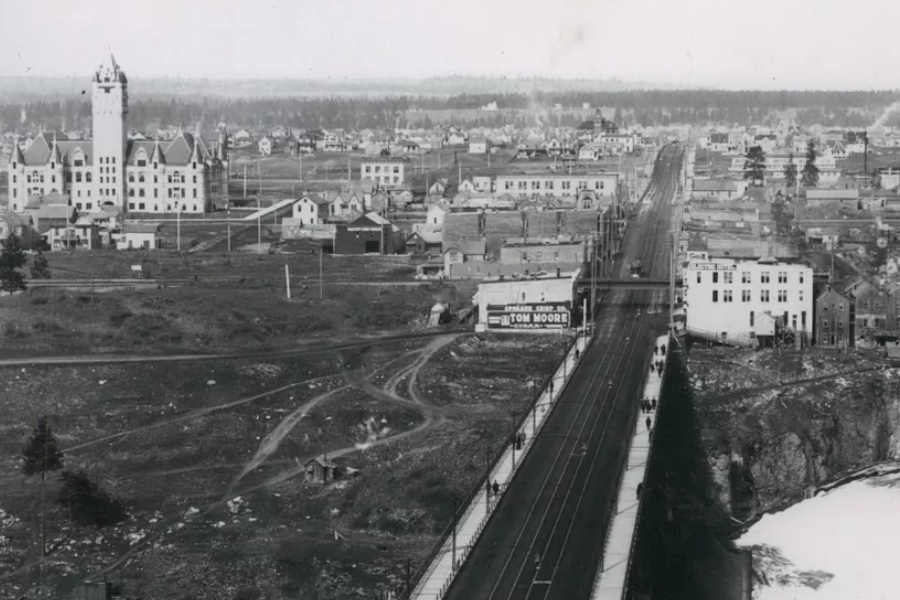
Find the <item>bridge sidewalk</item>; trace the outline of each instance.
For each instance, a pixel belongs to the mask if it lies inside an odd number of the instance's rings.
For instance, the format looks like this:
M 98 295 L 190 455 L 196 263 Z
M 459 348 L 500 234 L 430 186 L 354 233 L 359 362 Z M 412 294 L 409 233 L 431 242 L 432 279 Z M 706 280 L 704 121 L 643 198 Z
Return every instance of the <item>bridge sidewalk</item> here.
M 481 490 L 466 509 L 457 525 L 455 540 L 456 549 L 454 562 L 453 537 L 448 538 L 425 574 L 414 589 L 410 598 L 417 600 L 440 600 L 444 596 L 472 546 L 476 543 L 493 510 L 499 502 L 499 497 L 492 494 L 488 502 L 486 490 Z M 548 387 L 542 391 L 534 407 L 522 422 L 519 432 L 525 434 L 525 443 L 521 450 L 513 452 L 512 446 L 508 445 L 501 458 L 491 472 L 490 481 L 499 483 L 501 496 L 506 488 L 550 413 L 550 409 L 559 397 L 577 362 L 574 354 L 576 347 L 582 355 L 590 340 L 590 337 L 579 337 L 569 353 L 557 368 L 553 378 L 553 391 Z
M 643 487 L 652 443 L 651 429 L 647 427 L 646 420 L 649 416 L 652 422 L 651 427 L 655 426 L 656 411 L 651 411 L 647 414 L 642 414 L 637 422 L 630 449 L 625 473 L 623 474 L 611 527 L 605 542 L 604 556 L 598 569 L 591 600 L 622 600 L 625 596 L 625 589 L 635 538 L 641 505 L 637 492 L 639 484 Z M 649 374 L 645 383 L 643 397 L 659 402 L 662 379 L 655 371 Z M 656 341 L 657 346 L 670 343 L 668 336 L 660 336 Z M 655 356 L 653 361 L 660 360 L 660 356 Z M 661 358 L 665 361 L 669 350 L 667 347 L 667 355 Z

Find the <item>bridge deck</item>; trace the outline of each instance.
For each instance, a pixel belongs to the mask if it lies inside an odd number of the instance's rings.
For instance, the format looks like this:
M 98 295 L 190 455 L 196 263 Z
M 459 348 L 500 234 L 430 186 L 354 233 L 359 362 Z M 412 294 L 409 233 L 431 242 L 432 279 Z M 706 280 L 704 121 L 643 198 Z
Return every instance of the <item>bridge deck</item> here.
M 651 449 L 651 437 L 644 421 L 648 415 L 655 424 L 656 412 L 652 411 L 647 415 L 642 415 L 637 422 L 630 448 L 626 470 L 622 477 L 616 507 L 608 537 L 605 542 L 606 548 L 604 557 L 599 567 L 591 600 L 623 600 L 640 511 L 640 503 L 637 494 L 638 485 L 644 482 Z M 655 372 L 651 372 L 647 377 L 644 389 L 644 397 L 658 402 L 663 378 Z M 656 341 L 656 346 L 669 343 L 667 336 L 661 336 Z

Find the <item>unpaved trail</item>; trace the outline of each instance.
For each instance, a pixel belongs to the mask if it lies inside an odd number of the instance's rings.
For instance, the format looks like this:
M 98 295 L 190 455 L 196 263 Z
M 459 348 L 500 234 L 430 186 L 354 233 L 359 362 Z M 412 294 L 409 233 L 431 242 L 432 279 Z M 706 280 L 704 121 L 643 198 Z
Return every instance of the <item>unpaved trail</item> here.
M 334 395 L 349 389 L 347 384 L 316 396 L 303 404 L 283 419 L 262 441 L 254 456 L 234 479 L 225 494 L 230 495 L 236 485 L 248 474 L 265 462 L 278 448 L 281 442 L 311 410 Z
M 359 371 L 345 371 L 346 385 L 323 394 L 314 399 L 319 404 L 331 398 L 336 392 L 353 387 L 360 389 L 381 400 L 417 408 L 426 416 L 425 420 L 415 428 L 370 442 L 327 451 L 329 458 L 336 458 L 396 442 L 420 433 L 447 420 L 441 407 L 426 404 L 414 389 L 419 371 L 440 348 L 456 339 L 457 335 L 449 334 L 435 340 L 422 349 L 410 351 L 392 360 L 365 376 Z M 285 470 L 257 484 L 235 491 L 235 484 L 252 469 L 247 468 L 256 461 L 256 456 L 244 468 L 242 473 L 229 487 L 229 491 L 219 500 L 208 505 L 197 517 L 204 517 L 235 497 L 287 481 L 305 472 L 305 463 L 319 454 L 295 459 L 295 466 Z M 126 564 L 130 559 L 156 540 L 176 520 L 182 518 L 180 513 L 158 524 L 158 528 L 128 550 L 114 562 L 92 575 L 94 579 L 105 576 Z M 422 354 L 411 365 L 401 370 L 393 376 L 380 388 L 371 383 L 371 377 L 391 364 L 404 357 L 418 352 Z M 311 400 L 296 410 L 277 426 L 276 431 L 284 425 L 281 436 L 274 444 L 264 442 L 257 453 L 259 457 L 264 446 L 272 449 L 254 468 L 264 463 L 287 433 L 299 422 L 300 418 L 295 419 L 290 427 L 284 422 L 309 407 Z M 408 375 L 407 385 L 410 395 L 415 400 L 408 400 L 397 395 L 396 388 L 401 380 Z M 275 430 L 265 440 L 276 441 Z

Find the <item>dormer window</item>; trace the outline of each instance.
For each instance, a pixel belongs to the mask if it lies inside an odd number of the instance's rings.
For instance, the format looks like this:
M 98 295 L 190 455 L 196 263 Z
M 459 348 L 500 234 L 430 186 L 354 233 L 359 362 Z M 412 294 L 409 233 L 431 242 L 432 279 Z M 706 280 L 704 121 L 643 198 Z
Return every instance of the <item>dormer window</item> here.
M 158 163 L 154 162 L 153 164 L 153 168 L 156 169 L 158 168 Z
M 195 169 L 197 168 L 197 163 L 195 162 L 193 162 L 193 164 L 192 168 Z
M 51 169 L 55 169 L 55 162 L 51 162 Z

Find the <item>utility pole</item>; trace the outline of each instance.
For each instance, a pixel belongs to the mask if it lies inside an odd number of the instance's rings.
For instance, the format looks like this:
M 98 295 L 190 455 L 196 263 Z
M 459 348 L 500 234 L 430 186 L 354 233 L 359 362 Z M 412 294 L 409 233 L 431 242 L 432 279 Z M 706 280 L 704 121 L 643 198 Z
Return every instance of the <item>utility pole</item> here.
M 457 564 L 457 522 L 458 504 L 458 500 L 454 499 L 454 508 L 452 528 L 452 570 L 455 571 Z
M 324 244 L 320 248 L 319 274 L 319 282 L 320 296 L 320 300 L 323 299 L 323 266 Z
M 177 251 L 181 252 L 181 230 L 180 219 L 181 209 L 180 198 L 176 199 L 179 203 L 177 207 L 176 215 L 177 241 Z
M 291 299 L 291 289 L 290 282 L 289 265 L 285 263 L 285 271 L 286 293 L 286 299 L 289 300 Z
M 94 303 L 94 279 L 93 256 L 93 252 L 91 252 L 89 256 L 90 273 L 91 291 L 91 303 Z
M 229 199 L 226 199 L 226 206 L 227 228 L 227 253 L 231 254 L 231 230 L 230 207 L 230 203 Z
M 512 445 L 511 443 L 512 457 L 512 468 L 514 471 L 515 466 L 516 434 L 516 412 L 515 408 L 512 412 L 512 424 L 511 437 Z
M 243 181 L 243 197 L 246 198 L 247 196 L 247 166 L 245 162 L 244 166 Z

